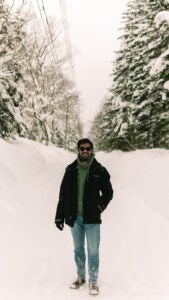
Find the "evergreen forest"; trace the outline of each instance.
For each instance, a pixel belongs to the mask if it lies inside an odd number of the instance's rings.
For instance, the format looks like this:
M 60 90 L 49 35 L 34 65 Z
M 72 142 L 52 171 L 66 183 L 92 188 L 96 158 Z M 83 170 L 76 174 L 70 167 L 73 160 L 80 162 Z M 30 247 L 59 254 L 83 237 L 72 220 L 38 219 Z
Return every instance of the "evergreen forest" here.
M 109 92 L 94 120 L 90 133 L 90 135 L 94 140 L 98 150 L 109 151 L 116 149 L 124 151 L 130 151 L 138 149 L 165 148 L 169 149 L 169 0 L 130 0 L 127 5 L 127 9 L 123 16 L 123 25 L 120 31 L 120 48 L 113 61 L 112 74 L 111 73 L 112 83 Z

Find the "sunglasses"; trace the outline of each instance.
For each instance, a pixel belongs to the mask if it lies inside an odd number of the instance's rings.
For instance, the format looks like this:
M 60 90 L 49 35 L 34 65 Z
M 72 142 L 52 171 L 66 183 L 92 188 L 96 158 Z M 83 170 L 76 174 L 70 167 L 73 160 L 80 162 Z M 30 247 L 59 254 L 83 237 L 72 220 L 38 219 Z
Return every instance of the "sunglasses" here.
M 89 147 L 80 147 L 80 150 L 83 151 L 85 150 L 89 152 L 90 150 L 91 152 L 91 148 Z

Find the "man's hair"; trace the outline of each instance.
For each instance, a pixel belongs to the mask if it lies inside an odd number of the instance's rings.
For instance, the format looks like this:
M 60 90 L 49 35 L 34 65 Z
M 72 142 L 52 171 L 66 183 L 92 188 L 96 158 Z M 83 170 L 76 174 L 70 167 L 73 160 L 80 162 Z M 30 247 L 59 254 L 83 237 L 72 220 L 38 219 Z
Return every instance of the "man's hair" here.
M 82 138 L 84 139 L 80 139 L 77 143 L 77 148 L 79 149 L 81 144 L 84 144 L 89 143 L 91 147 L 92 150 L 93 148 L 93 143 L 87 138 Z

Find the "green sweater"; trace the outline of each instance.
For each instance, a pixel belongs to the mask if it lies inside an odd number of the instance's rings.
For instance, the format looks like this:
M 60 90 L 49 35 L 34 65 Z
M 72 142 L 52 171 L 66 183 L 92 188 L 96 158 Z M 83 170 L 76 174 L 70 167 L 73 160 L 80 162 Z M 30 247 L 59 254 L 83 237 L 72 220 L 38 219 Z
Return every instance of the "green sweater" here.
M 94 157 L 93 153 L 89 161 L 87 162 L 81 162 L 78 157 L 78 214 L 83 215 L 83 196 L 85 181 L 89 171 L 90 166 L 94 158 Z

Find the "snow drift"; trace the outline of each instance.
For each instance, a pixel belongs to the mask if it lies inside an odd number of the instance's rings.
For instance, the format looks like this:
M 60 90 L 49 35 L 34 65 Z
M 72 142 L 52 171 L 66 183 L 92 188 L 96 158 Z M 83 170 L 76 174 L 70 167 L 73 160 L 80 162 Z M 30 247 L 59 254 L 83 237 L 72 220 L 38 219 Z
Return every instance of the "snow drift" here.
M 0 188 L 1 194 L 0 213 L 0 297 L 4 300 L 27 300 L 80 299 L 91 299 L 87 290 L 87 286 L 77 291 L 73 291 L 68 288 L 69 284 L 76 276 L 73 258 L 73 247 L 69 228 L 65 226 L 64 231 L 60 232 L 55 228 L 54 219 L 60 182 L 66 165 L 74 159 L 75 155 L 58 148 L 44 146 L 34 142 L 23 139 L 19 139 L 11 143 L 0 140 Z M 152 299 L 168 299 L 169 293 L 169 206 L 168 202 L 169 188 L 168 179 L 169 175 L 169 151 L 157 149 L 144 150 L 127 153 L 116 151 L 108 154 L 100 152 L 96 154 L 96 158 L 109 170 L 115 194 L 113 199 L 103 215 L 103 223 L 101 229 L 100 270 L 99 282 L 100 290 L 99 299 Z

